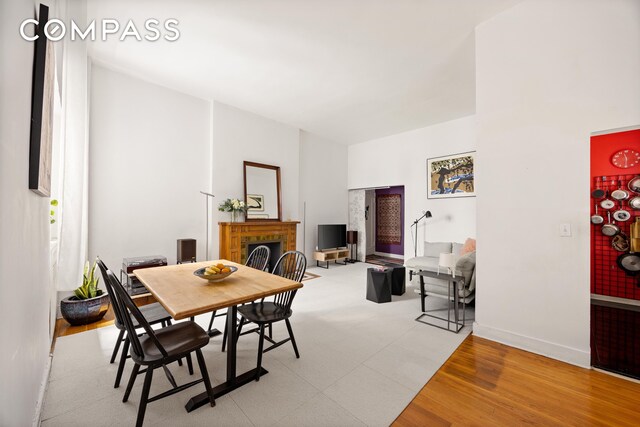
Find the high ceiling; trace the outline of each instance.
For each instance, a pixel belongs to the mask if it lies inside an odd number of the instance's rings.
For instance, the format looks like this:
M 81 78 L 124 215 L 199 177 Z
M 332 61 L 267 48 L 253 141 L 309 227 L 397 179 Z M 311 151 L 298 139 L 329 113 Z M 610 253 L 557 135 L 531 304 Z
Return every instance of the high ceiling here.
M 105 42 L 97 41 L 90 44 L 91 57 L 98 63 L 167 87 L 206 99 L 212 99 L 312 132 L 339 142 L 351 144 L 389 135 L 472 114 L 475 110 L 475 60 L 474 29 L 479 23 L 516 4 L 519 0 L 176 0 L 87 0 L 87 19 L 115 18 L 124 24 L 131 18 L 142 32 L 146 18 L 177 19 L 181 35 L 177 41 L 139 42 L 133 39 L 122 42 L 115 37 Z

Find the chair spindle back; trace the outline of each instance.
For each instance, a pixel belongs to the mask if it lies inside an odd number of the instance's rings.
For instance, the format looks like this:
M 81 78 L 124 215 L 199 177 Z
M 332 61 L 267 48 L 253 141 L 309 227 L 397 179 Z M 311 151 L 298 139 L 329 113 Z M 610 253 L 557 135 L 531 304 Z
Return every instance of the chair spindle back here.
M 112 288 L 116 291 L 123 313 L 132 315 L 123 315 L 124 324 L 127 330 L 133 352 L 140 357 L 145 356 L 132 320 L 131 316 L 133 316 L 146 333 L 163 356 L 167 357 L 168 354 L 157 338 L 153 330 L 132 299 L 114 274 L 109 270 L 107 270 L 107 277 L 111 284 Z
M 307 261 L 305 255 L 298 251 L 288 251 L 279 258 L 273 270 L 273 274 L 298 282 L 301 282 L 306 270 Z M 288 309 L 290 308 L 297 291 L 297 290 L 278 293 L 274 298 L 274 303 Z
M 249 267 L 263 271 L 267 268 L 271 253 L 269 247 L 262 245 L 257 247 L 252 251 L 247 260 L 245 265 Z

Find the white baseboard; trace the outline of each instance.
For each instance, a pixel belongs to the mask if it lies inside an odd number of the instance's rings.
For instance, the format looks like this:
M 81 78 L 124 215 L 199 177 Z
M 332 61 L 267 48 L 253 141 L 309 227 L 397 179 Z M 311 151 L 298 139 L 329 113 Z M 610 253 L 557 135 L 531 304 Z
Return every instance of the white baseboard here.
M 35 412 L 32 425 L 34 427 L 39 427 L 41 422 L 42 411 L 46 390 L 48 385 L 48 381 L 50 374 L 52 362 L 52 355 L 50 354 L 47 358 L 44 371 L 43 378 L 40 388 L 38 398 L 36 405 Z
M 473 330 L 473 334 L 479 337 L 484 338 L 510 346 L 558 360 L 584 368 L 591 369 L 590 362 L 591 358 L 589 352 L 526 336 L 521 335 L 487 326 L 481 325 L 474 321 Z

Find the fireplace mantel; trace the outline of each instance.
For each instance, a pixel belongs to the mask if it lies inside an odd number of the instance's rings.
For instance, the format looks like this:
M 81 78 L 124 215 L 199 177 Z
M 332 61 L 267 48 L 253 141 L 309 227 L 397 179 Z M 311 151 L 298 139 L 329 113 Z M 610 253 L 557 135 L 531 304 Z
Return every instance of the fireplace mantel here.
M 249 222 L 219 222 L 219 250 L 221 259 L 225 259 L 242 264 L 246 262 L 249 246 L 262 243 L 268 243 L 281 242 L 282 248 L 282 253 L 292 250 L 296 250 L 296 234 L 298 221 L 251 221 Z

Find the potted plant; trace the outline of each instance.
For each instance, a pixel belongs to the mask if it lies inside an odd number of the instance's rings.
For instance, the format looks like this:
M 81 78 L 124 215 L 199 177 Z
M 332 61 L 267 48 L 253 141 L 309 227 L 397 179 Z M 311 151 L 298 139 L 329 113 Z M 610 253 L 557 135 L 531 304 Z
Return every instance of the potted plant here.
M 238 214 L 246 212 L 247 208 L 245 202 L 237 199 L 232 199 L 228 198 L 219 205 L 218 210 L 224 212 L 231 212 L 231 222 L 237 222 Z
M 108 310 L 110 303 L 109 295 L 98 289 L 99 278 L 95 276 L 96 261 L 91 268 L 87 260 L 84 268 L 82 285 L 74 290 L 74 295 L 63 299 L 60 304 L 61 314 L 66 321 L 75 326 L 88 324 L 102 319 Z

